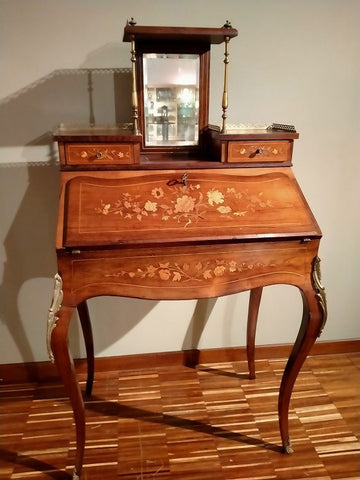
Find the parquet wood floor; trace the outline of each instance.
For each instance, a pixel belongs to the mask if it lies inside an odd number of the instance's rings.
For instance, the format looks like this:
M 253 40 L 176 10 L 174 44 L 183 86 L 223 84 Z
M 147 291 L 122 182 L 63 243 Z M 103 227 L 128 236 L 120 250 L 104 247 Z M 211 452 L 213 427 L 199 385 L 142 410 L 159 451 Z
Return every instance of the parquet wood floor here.
M 248 380 L 245 362 L 200 365 L 195 369 L 186 367 L 156 368 L 128 371 L 100 372 L 96 374 L 92 399 L 86 400 L 87 420 L 87 440 L 82 480 L 271 480 L 275 479 L 294 480 L 298 479 L 317 480 L 358 480 L 360 476 L 360 463 L 359 375 L 360 355 L 356 354 L 310 356 L 299 375 L 292 398 L 290 414 L 290 431 L 295 452 L 292 456 L 279 453 L 280 439 L 277 420 L 277 395 L 285 360 L 281 359 L 257 361 L 257 380 Z M 20 480 L 71 479 L 75 440 L 72 412 L 62 385 L 58 383 L 30 384 L 1 385 L 1 471 L 1 479 Z M 83 387 L 86 379 L 81 376 Z

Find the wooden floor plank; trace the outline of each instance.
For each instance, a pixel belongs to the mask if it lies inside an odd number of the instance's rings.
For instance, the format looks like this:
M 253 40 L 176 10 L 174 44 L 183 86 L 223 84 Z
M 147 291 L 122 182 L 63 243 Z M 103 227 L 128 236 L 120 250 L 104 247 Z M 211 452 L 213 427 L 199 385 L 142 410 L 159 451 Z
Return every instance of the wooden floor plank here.
M 299 374 L 291 402 L 289 419 L 292 442 L 295 451 L 293 455 L 281 455 L 277 413 L 277 395 L 285 362 L 285 358 L 257 360 L 257 378 L 249 381 L 245 361 L 202 364 L 196 367 L 158 367 L 127 371 L 97 372 L 92 397 L 85 400 L 87 420 L 87 439 L 85 451 L 83 480 L 300 480 L 358 480 L 360 476 L 360 406 L 359 379 L 360 355 L 355 353 L 310 356 Z M 9 384 L 0 386 L 0 449 L 1 453 L 0 478 L 11 480 L 70 479 L 75 452 L 75 435 L 72 411 L 62 385 L 58 382 Z M 83 391 L 85 387 L 85 373 L 80 373 L 80 381 Z

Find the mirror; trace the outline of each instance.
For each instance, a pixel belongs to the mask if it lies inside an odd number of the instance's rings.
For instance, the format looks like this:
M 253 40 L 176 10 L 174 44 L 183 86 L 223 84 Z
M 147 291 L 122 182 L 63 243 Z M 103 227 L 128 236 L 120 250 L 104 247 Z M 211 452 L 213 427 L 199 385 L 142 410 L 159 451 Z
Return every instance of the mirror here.
M 145 114 L 145 146 L 183 146 L 198 145 L 199 129 L 199 72 L 200 60 L 197 54 L 165 54 L 143 53 L 144 110 Z

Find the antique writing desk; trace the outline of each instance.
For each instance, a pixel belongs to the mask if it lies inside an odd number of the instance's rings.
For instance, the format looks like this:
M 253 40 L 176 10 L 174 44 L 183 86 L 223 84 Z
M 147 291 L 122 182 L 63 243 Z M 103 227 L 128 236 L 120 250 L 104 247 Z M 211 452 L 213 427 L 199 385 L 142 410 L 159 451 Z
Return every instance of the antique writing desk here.
M 130 41 L 134 77 L 132 98 L 134 121 L 130 129 L 118 128 L 59 129 L 55 135 L 59 148 L 61 168 L 61 187 L 56 248 L 58 263 L 54 295 L 48 318 L 48 345 L 50 357 L 55 361 L 70 397 L 75 419 L 77 442 L 74 479 L 80 478 L 85 444 L 85 419 L 84 406 L 67 343 L 68 327 L 74 309 L 78 310 L 85 339 L 88 361 L 87 395 L 91 394 L 94 371 L 93 341 L 86 299 L 101 295 L 111 295 L 150 299 L 194 299 L 214 297 L 250 290 L 247 344 L 250 377 L 254 379 L 254 347 L 257 316 L 263 286 L 277 284 L 290 284 L 299 288 L 305 305 L 302 324 L 283 376 L 279 394 L 279 419 L 283 450 L 291 453 L 288 429 L 289 401 L 297 375 L 312 346 L 322 329 L 326 318 L 326 300 L 319 276 L 318 250 L 321 232 L 291 171 L 293 140 L 299 137 L 296 131 L 271 130 L 226 130 L 228 43 L 238 33 L 227 23 L 221 28 L 210 29 L 198 28 L 138 27 L 132 22 L 125 27 L 124 40 Z M 210 45 L 225 42 L 225 69 L 222 108 L 222 128 L 208 125 L 209 73 Z M 171 75 L 181 70 L 184 79 L 173 82 Z

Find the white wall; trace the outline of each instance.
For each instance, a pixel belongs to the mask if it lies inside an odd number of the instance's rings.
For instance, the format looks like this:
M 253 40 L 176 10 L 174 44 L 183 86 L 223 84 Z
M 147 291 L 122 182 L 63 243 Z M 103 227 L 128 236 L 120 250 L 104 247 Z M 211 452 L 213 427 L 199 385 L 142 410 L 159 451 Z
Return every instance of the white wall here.
M 56 261 L 54 244 L 59 174 L 56 163 L 57 153 L 51 140 L 51 131 L 60 122 L 88 122 L 91 113 L 87 72 L 79 69 L 121 69 L 117 71 L 93 71 L 93 113 L 97 123 L 127 120 L 129 108 L 129 73 L 129 45 L 122 42 L 122 31 L 127 19 L 133 16 L 140 25 L 220 26 L 229 18 L 240 35 L 230 43 L 229 123 L 272 121 L 295 124 L 301 135 L 294 148 L 294 171 L 325 235 L 321 245 L 323 280 L 327 290 L 329 317 L 323 341 L 359 337 L 359 49 L 359 2 L 355 0 L 242 0 L 184 0 L 180 2 L 137 0 L 3 0 L 0 4 L 1 31 L 0 138 L 0 207 L 1 255 L 0 284 L 1 304 L 0 363 L 46 360 L 45 335 L 46 315 L 51 300 Z M 177 350 L 195 347 L 202 329 L 199 348 L 244 345 L 247 293 L 200 302 L 156 302 L 114 298 L 98 298 L 90 301 L 98 356 Z M 299 293 L 290 286 L 267 287 L 264 294 L 258 337 L 258 344 L 287 343 L 293 341 L 300 321 L 301 309 Z M 223 46 L 215 46 L 212 58 L 211 122 L 220 124 Z M 76 321 L 71 339 L 76 357 L 83 353 Z

